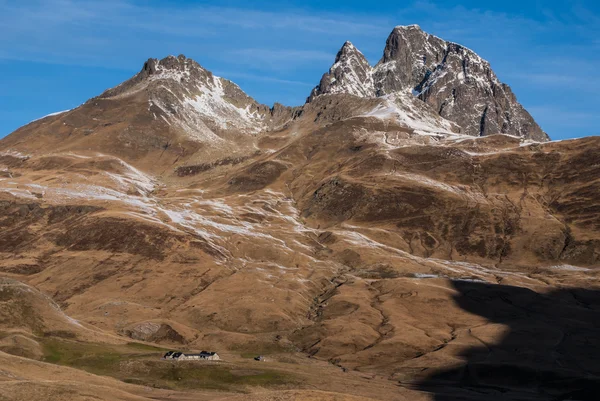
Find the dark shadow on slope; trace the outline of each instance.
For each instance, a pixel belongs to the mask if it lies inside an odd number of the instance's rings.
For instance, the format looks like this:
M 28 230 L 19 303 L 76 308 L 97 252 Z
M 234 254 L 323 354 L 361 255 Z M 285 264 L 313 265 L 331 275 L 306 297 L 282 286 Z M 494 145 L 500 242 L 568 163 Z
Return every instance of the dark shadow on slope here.
M 491 322 L 506 325 L 509 331 L 504 337 L 493 343 L 469 348 L 460 355 L 466 360 L 463 366 L 438 372 L 416 384 L 418 389 L 432 393 L 435 400 L 600 400 L 600 291 L 581 289 L 560 289 L 548 294 L 541 294 L 525 288 L 459 281 L 453 284 L 460 293 L 455 297 L 458 305 L 466 311 L 485 317 Z

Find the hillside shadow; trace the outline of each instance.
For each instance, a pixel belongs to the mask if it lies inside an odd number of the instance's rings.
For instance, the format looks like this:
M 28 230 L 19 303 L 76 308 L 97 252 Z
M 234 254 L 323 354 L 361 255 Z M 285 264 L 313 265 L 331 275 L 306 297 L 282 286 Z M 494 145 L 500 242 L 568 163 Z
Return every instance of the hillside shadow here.
M 547 294 L 541 294 L 525 288 L 470 282 L 458 281 L 453 284 L 458 291 L 455 301 L 465 311 L 485 317 L 492 323 L 507 325 L 508 331 L 502 338 L 490 344 L 481 341 L 481 346 L 470 347 L 459 355 L 466 361 L 461 367 L 437 372 L 417 384 L 417 389 L 432 393 L 433 399 L 446 401 L 469 400 L 600 400 L 600 291 L 581 289 L 560 289 Z

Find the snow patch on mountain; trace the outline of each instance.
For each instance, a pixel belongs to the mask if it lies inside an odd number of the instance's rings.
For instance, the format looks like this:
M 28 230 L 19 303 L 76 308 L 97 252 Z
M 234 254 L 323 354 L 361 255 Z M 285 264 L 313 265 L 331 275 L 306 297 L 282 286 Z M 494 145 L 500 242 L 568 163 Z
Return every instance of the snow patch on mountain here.
M 60 111 L 51 113 L 39 118 L 32 120 L 29 124 L 49 117 L 56 116 L 66 113 L 72 110 L 73 109 L 68 109 L 66 110 Z
M 324 74 L 319 84 L 312 92 L 309 101 L 313 98 L 321 94 L 327 93 L 331 94 L 344 93 L 361 97 L 372 97 L 375 95 L 374 91 L 373 70 L 363 54 L 351 43 L 347 41 L 337 54 L 334 63 L 326 74 Z
M 0 157 L 5 156 L 17 158 L 23 160 L 27 159 L 31 156 L 15 150 L 10 149 L 5 151 L 0 151 Z
M 359 117 L 375 117 L 384 120 L 392 120 L 407 128 L 414 130 L 415 133 L 427 135 L 433 133 L 454 135 L 459 128 L 453 123 L 440 117 L 436 114 L 428 110 L 424 104 L 410 95 L 400 92 L 382 97 L 382 103 Z
M 256 111 L 251 111 L 251 106 L 248 105 L 242 108 L 236 106 L 226 99 L 223 87 L 223 78 L 212 75 L 212 85 L 198 86 L 199 94 L 185 99 L 183 103 L 184 107 L 189 105 L 198 115 L 211 119 L 220 129 L 229 129 L 233 128 L 246 129 L 253 133 L 259 132 L 265 129 L 264 120 L 264 116 L 259 115 Z

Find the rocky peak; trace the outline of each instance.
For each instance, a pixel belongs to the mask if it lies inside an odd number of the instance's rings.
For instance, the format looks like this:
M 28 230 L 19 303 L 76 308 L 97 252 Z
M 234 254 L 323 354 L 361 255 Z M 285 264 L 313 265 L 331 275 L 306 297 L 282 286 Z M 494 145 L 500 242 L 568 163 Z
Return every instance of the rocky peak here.
M 418 25 L 396 26 L 387 38 L 382 58 L 376 66 L 376 88 L 379 94 L 392 93 L 399 90 L 409 90 L 419 84 L 428 71 L 434 70 L 444 57 L 446 46 L 446 42 L 434 36 L 423 32 Z
M 328 72 L 324 74 L 318 86 L 314 88 L 309 98 L 309 101 L 316 96 L 327 93 L 346 93 L 363 97 L 370 97 L 374 95 L 372 75 L 372 68 L 365 57 L 351 42 L 347 41 L 337 53 L 334 63 Z
M 153 63 L 157 69 L 160 66 L 163 70 L 178 70 L 182 71 L 187 70 L 190 65 L 197 68 L 203 69 L 197 62 L 193 60 L 188 58 L 185 55 L 181 54 L 176 57 L 172 55 L 167 56 L 161 60 L 155 59 L 149 59 L 148 62 L 152 65 Z
M 426 56 L 436 55 L 438 61 L 440 61 L 439 54 L 442 53 L 445 47 L 445 41 L 437 37 L 430 35 L 425 32 L 417 25 L 411 25 L 407 26 L 396 26 L 387 38 L 382 58 L 379 63 L 386 63 L 392 61 L 412 61 L 413 52 Z
M 158 79 L 169 80 L 167 79 L 178 81 L 183 84 L 190 84 L 194 86 L 204 85 L 205 86 L 214 86 L 215 82 L 215 78 L 211 72 L 204 68 L 198 63 L 192 59 L 188 58 L 183 55 L 175 56 L 170 55 L 160 60 L 156 59 L 149 59 L 145 64 L 140 74 L 145 75 L 152 80 Z
M 426 33 L 418 25 L 396 26 L 388 36 L 381 60 L 372 68 L 362 54 L 347 42 L 340 51 L 333 66 L 323 77 L 320 84 L 312 91 L 309 102 L 319 95 L 329 93 L 346 93 L 363 97 L 386 96 L 400 93 L 411 94 L 421 101 L 427 103 L 442 117 L 458 124 L 463 134 L 481 136 L 502 133 L 542 141 L 549 139 L 529 114 L 517 101 L 509 86 L 500 82 L 487 62 L 470 49 Z
M 364 60 L 366 63 L 366 60 L 362 54 L 350 41 L 346 41 L 336 55 L 335 63 L 346 60 L 353 56 L 357 57 Z
M 106 91 L 98 97 L 103 98 L 108 98 L 126 94 L 147 86 L 153 81 L 166 80 L 175 81 L 183 85 L 191 84 L 196 85 L 202 84 L 212 86 L 214 82 L 213 75 L 211 72 L 205 69 L 192 59 L 187 58 L 183 55 L 176 56 L 170 55 L 162 59 L 150 58 L 143 65 L 142 69 L 135 76 L 119 85 Z
M 227 132 L 244 133 L 256 133 L 269 128 L 271 115 L 270 108 L 257 102 L 240 89 L 235 83 L 214 75 L 195 61 L 184 56 L 167 56 L 160 60 L 152 58 L 146 61 L 138 74 L 116 87 L 106 91 L 98 98 L 107 99 L 141 95 L 147 97 L 148 111 L 154 119 L 166 122 L 171 128 L 175 127 L 184 132 L 191 138 L 198 141 L 220 143 L 221 133 Z

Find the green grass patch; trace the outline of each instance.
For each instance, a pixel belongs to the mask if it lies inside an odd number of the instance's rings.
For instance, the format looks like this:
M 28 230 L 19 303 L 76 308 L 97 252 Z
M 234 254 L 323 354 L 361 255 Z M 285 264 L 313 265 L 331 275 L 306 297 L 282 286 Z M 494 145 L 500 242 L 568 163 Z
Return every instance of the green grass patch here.
M 60 365 L 75 367 L 93 373 L 103 375 L 111 375 L 114 369 L 118 369 L 119 362 L 124 355 L 111 345 L 81 343 L 77 342 L 52 339 L 41 341 L 43 349 L 44 361 Z
M 194 363 L 176 362 L 171 364 L 167 369 L 161 369 L 159 381 L 176 388 L 231 390 L 243 386 L 261 386 L 265 387 L 274 386 L 281 386 L 293 383 L 294 381 L 290 375 L 284 374 L 276 371 L 259 369 L 255 370 L 234 370 L 224 367 L 212 364 L 208 365 L 199 365 Z
M 77 368 L 96 374 L 114 377 L 125 382 L 157 387 L 182 390 L 189 389 L 209 389 L 235 391 L 242 391 L 244 386 L 282 386 L 294 383 L 294 378 L 290 375 L 267 369 L 237 369 L 229 365 L 217 362 L 175 361 L 166 361 L 160 359 L 165 349 L 138 343 L 131 343 L 120 345 L 85 343 L 58 338 L 43 338 L 39 340 L 42 345 L 45 362 Z M 248 353 L 253 357 L 257 355 Z

